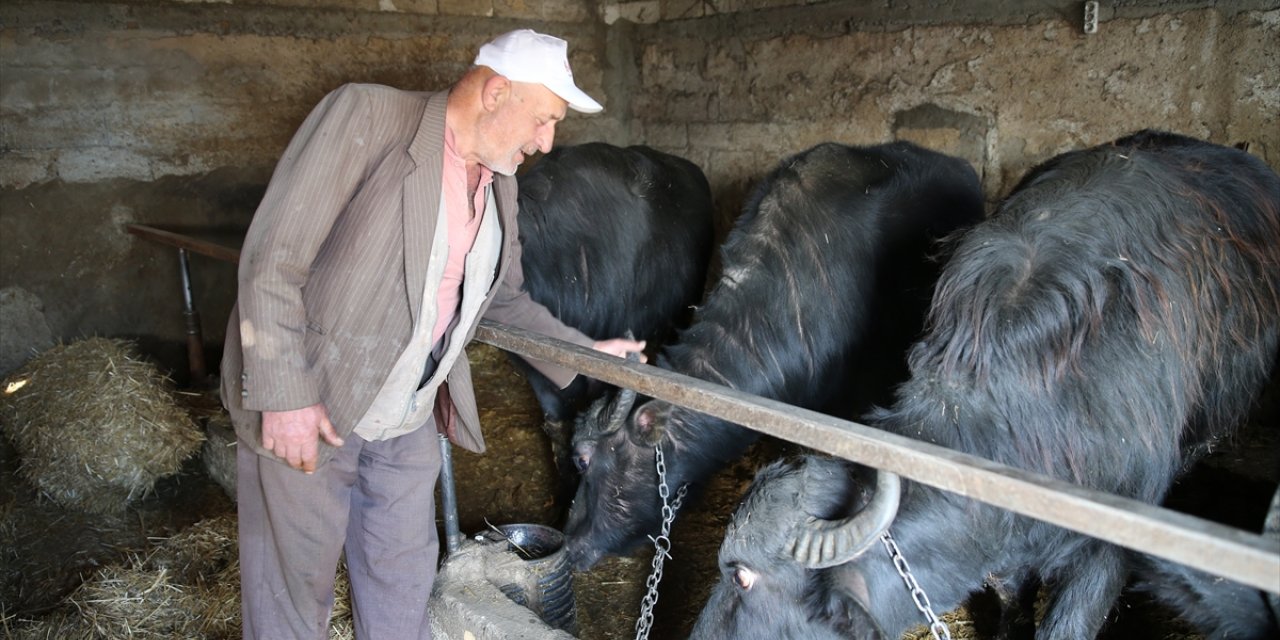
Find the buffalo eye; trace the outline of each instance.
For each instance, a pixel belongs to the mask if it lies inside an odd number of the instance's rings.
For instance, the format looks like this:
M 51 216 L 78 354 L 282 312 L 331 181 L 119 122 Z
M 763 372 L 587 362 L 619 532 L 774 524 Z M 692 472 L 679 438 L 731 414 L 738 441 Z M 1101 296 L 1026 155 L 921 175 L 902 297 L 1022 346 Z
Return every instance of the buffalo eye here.
M 734 571 L 734 581 L 738 587 L 744 590 L 750 590 L 758 577 L 757 573 L 746 567 L 742 566 L 737 566 Z

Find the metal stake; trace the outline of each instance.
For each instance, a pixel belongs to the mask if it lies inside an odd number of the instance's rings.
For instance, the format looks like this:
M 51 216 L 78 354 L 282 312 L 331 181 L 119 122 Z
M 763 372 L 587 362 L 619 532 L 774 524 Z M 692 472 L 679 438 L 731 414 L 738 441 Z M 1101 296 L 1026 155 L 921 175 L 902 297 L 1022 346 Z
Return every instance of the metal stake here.
M 462 538 L 458 521 L 457 502 L 452 465 L 451 450 L 451 444 L 447 436 L 443 434 L 438 434 L 442 463 L 440 478 L 444 517 L 445 539 L 446 552 L 450 555 L 457 551 L 461 544 Z
M 182 283 L 183 305 L 183 311 L 185 322 L 189 369 L 192 386 L 201 386 L 205 385 L 206 371 L 200 317 L 195 307 L 187 251 L 183 248 L 178 248 L 179 264 Z

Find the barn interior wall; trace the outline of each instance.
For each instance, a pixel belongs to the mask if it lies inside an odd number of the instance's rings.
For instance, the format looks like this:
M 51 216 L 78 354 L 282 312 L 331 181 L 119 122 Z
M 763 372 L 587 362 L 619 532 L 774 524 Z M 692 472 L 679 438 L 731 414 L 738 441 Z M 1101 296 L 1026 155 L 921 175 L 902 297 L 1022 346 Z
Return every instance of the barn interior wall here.
M 1062 151 L 1102 143 L 1144 127 L 1166 129 L 1224 144 L 1245 143 L 1274 168 L 1280 165 L 1280 3 L 1102 3 L 1097 32 L 1084 34 L 1080 3 L 919 2 L 901 10 L 860 2 L 806 4 L 776 0 L 765 10 L 716 12 L 713 5 L 741 5 L 668 0 L 663 13 L 672 17 L 688 4 L 694 19 L 666 19 L 635 29 L 639 77 L 631 104 L 634 133 L 648 144 L 688 157 L 706 169 L 723 215 L 734 216 L 747 188 L 781 159 L 825 140 L 861 145 L 906 138 L 968 159 L 979 172 L 989 201 L 1004 195 L 1028 168 Z
M 477 45 L 503 30 L 528 26 L 566 37 L 579 84 L 607 105 L 602 116 L 571 116 L 561 127 L 557 142 L 643 143 L 691 158 L 707 171 L 726 224 L 751 184 L 781 158 L 824 140 L 861 144 L 905 137 L 967 158 L 981 173 L 989 198 L 996 199 L 1029 167 L 1065 149 L 1095 144 L 1142 127 L 1164 128 L 1227 144 L 1245 142 L 1275 168 L 1280 165 L 1280 2 L 1103 2 L 1098 33 L 1083 34 L 1078 2 L 1003 3 L 994 1 L 883 3 L 783 0 L 654 0 L 602 3 L 586 0 L 261 0 L 253 4 L 140 0 L 74 2 L 9 0 L 0 9 L 0 374 L 49 341 L 91 335 L 136 336 L 167 365 L 180 372 L 184 338 L 176 252 L 124 233 L 129 221 L 230 236 L 246 228 L 276 159 L 312 105 L 343 81 L 376 82 L 418 91 L 443 88 L 467 66 Z M 236 287 L 232 266 L 193 255 L 193 285 L 211 358 L 215 358 Z
M 443 90 L 469 66 L 478 45 L 509 29 L 534 26 L 571 40 L 571 58 L 579 83 L 592 94 L 603 95 L 604 26 L 586 0 L 519 1 L 515 0 L 266 0 L 249 5 L 175 1 L 61 2 L 17 0 L 0 4 L 0 327 L 0 374 L 51 341 L 98 335 L 135 337 L 180 377 L 183 372 L 185 332 L 177 251 L 125 233 L 126 223 L 152 224 L 231 242 L 248 224 L 279 156 L 312 106 L 326 93 L 344 82 L 374 82 L 414 90 Z M 194 291 L 210 362 L 216 361 L 236 289 L 234 266 L 195 254 L 190 257 Z M 560 130 L 561 141 L 615 139 L 622 109 L 602 117 L 569 119 Z

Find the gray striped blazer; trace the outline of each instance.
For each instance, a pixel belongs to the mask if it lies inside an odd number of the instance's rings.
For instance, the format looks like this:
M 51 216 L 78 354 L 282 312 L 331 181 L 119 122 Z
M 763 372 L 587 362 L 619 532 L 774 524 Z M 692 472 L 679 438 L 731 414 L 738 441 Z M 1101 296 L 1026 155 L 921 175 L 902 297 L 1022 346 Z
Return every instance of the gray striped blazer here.
M 230 316 L 221 368 L 223 400 L 241 437 L 262 454 L 275 457 L 261 447 L 260 411 L 298 409 L 322 401 L 339 435 L 348 436 L 369 406 L 409 339 L 422 299 L 430 247 L 439 212 L 447 93 L 408 92 L 376 85 L 348 84 L 327 95 L 302 124 L 278 164 L 249 229 L 240 257 L 238 301 Z M 559 322 L 524 292 L 516 220 L 516 179 L 495 175 L 494 189 L 504 238 L 495 283 L 486 296 L 481 315 L 588 347 L 593 340 Z M 459 425 L 453 441 L 476 453 L 484 450 L 468 360 L 461 356 L 447 374 L 447 393 L 438 394 L 437 414 L 452 411 Z M 537 366 L 564 387 L 576 373 L 547 365 Z M 320 464 L 329 459 L 333 449 L 321 441 Z M 474 334 L 474 325 L 465 332 L 469 341 Z

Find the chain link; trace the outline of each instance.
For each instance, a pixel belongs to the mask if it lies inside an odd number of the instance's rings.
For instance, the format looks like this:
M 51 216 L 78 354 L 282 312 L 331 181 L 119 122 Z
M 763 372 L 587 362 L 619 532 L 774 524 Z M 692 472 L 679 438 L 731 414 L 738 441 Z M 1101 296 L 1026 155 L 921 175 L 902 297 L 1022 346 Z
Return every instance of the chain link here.
M 656 537 L 648 536 L 655 544 L 655 553 L 652 563 L 652 571 L 646 582 L 647 592 L 642 602 L 641 612 L 636 624 L 636 640 L 647 640 L 653 621 L 653 609 L 658 599 L 657 588 L 662 576 L 664 561 L 670 557 L 669 552 L 671 544 L 669 537 L 670 527 L 679 508 L 686 494 L 687 485 L 681 485 L 674 500 L 668 503 L 669 488 L 666 482 L 666 472 L 664 458 L 660 445 L 655 445 L 655 463 L 658 476 L 658 492 L 662 502 L 662 521 L 660 535 Z
M 928 597 L 920 586 L 911 572 L 906 560 L 890 534 L 886 529 L 881 539 L 890 556 L 895 568 L 909 590 L 916 607 L 924 616 L 929 625 L 929 630 L 934 640 L 951 640 L 950 631 L 946 624 L 938 618 L 932 610 Z

